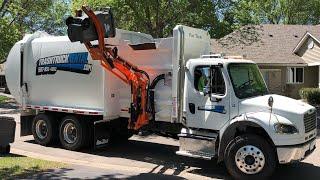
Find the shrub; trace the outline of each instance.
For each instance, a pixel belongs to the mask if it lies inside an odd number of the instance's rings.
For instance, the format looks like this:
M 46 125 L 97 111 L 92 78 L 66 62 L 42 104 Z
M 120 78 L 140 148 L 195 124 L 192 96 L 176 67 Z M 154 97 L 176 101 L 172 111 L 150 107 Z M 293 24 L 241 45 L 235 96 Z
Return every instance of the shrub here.
M 299 94 L 302 99 L 306 100 L 309 104 L 316 105 L 320 105 L 320 89 L 318 88 L 303 88 L 299 90 Z

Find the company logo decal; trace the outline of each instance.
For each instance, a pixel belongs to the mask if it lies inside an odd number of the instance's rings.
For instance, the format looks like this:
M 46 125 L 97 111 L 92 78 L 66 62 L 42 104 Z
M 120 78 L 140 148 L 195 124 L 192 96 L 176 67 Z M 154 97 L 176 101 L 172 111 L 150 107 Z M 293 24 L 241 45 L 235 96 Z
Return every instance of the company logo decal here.
M 42 58 L 40 58 L 37 62 L 36 71 L 36 75 L 40 75 L 55 74 L 58 70 L 62 71 L 66 71 L 83 74 L 89 74 L 92 70 L 92 64 L 88 64 L 88 52 L 82 52 L 80 53 L 74 53 L 58 55 Z
M 218 105 L 206 105 L 204 106 L 198 107 L 198 110 L 203 111 L 209 111 L 213 112 L 218 113 L 226 114 L 226 111 L 224 106 Z

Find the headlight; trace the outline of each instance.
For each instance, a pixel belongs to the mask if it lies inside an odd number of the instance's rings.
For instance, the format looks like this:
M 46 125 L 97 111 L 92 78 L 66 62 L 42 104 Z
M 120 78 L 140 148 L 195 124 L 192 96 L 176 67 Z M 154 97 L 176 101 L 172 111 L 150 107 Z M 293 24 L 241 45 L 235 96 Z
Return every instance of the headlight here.
M 297 128 L 293 125 L 278 123 L 277 122 L 274 126 L 274 129 L 276 133 L 283 134 L 294 134 L 299 132 Z

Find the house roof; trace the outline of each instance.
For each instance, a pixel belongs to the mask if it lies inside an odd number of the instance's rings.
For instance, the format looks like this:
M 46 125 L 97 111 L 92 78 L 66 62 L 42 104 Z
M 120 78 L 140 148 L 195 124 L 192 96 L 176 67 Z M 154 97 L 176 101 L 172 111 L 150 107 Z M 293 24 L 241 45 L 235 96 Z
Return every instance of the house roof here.
M 293 53 L 302 58 L 308 65 L 309 66 L 319 66 L 320 64 L 320 41 L 311 34 L 308 31 L 299 42 L 295 49 L 294 49 Z
M 213 39 L 211 43 L 212 47 L 214 53 L 224 53 L 227 55 L 241 55 L 248 59 L 252 60 L 259 64 L 270 64 L 274 65 L 289 64 L 307 64 L 302 58 L 293 53 L 299 43 L 306 33 L 312 34 L 315 38 L 320 39 L 320 25 L 312 26 L 314 25 L 275 25 L 267 24 L 265 25 L 248 25 L 241 28 L 220 39 Z
M 306 43 L 306 41 L 310 38 L 314 41 L 316 41 L 319 45 L 320 43 L 320 41 L 310 33 L 309 32 L 305 33 L 305 34 L 298 43 L 294 50 L 293 49 L 293 53 L 297 54 L 297 53 L 304 43 Z

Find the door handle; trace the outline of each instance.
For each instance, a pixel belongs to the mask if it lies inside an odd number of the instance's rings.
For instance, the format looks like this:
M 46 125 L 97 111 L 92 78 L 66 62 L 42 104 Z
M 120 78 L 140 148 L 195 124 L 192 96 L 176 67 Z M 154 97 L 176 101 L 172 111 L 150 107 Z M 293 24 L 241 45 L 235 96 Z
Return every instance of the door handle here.
M 195 104 L 193 103 L 189 103 L 189 109 L 190 113 L 195 114 Z

